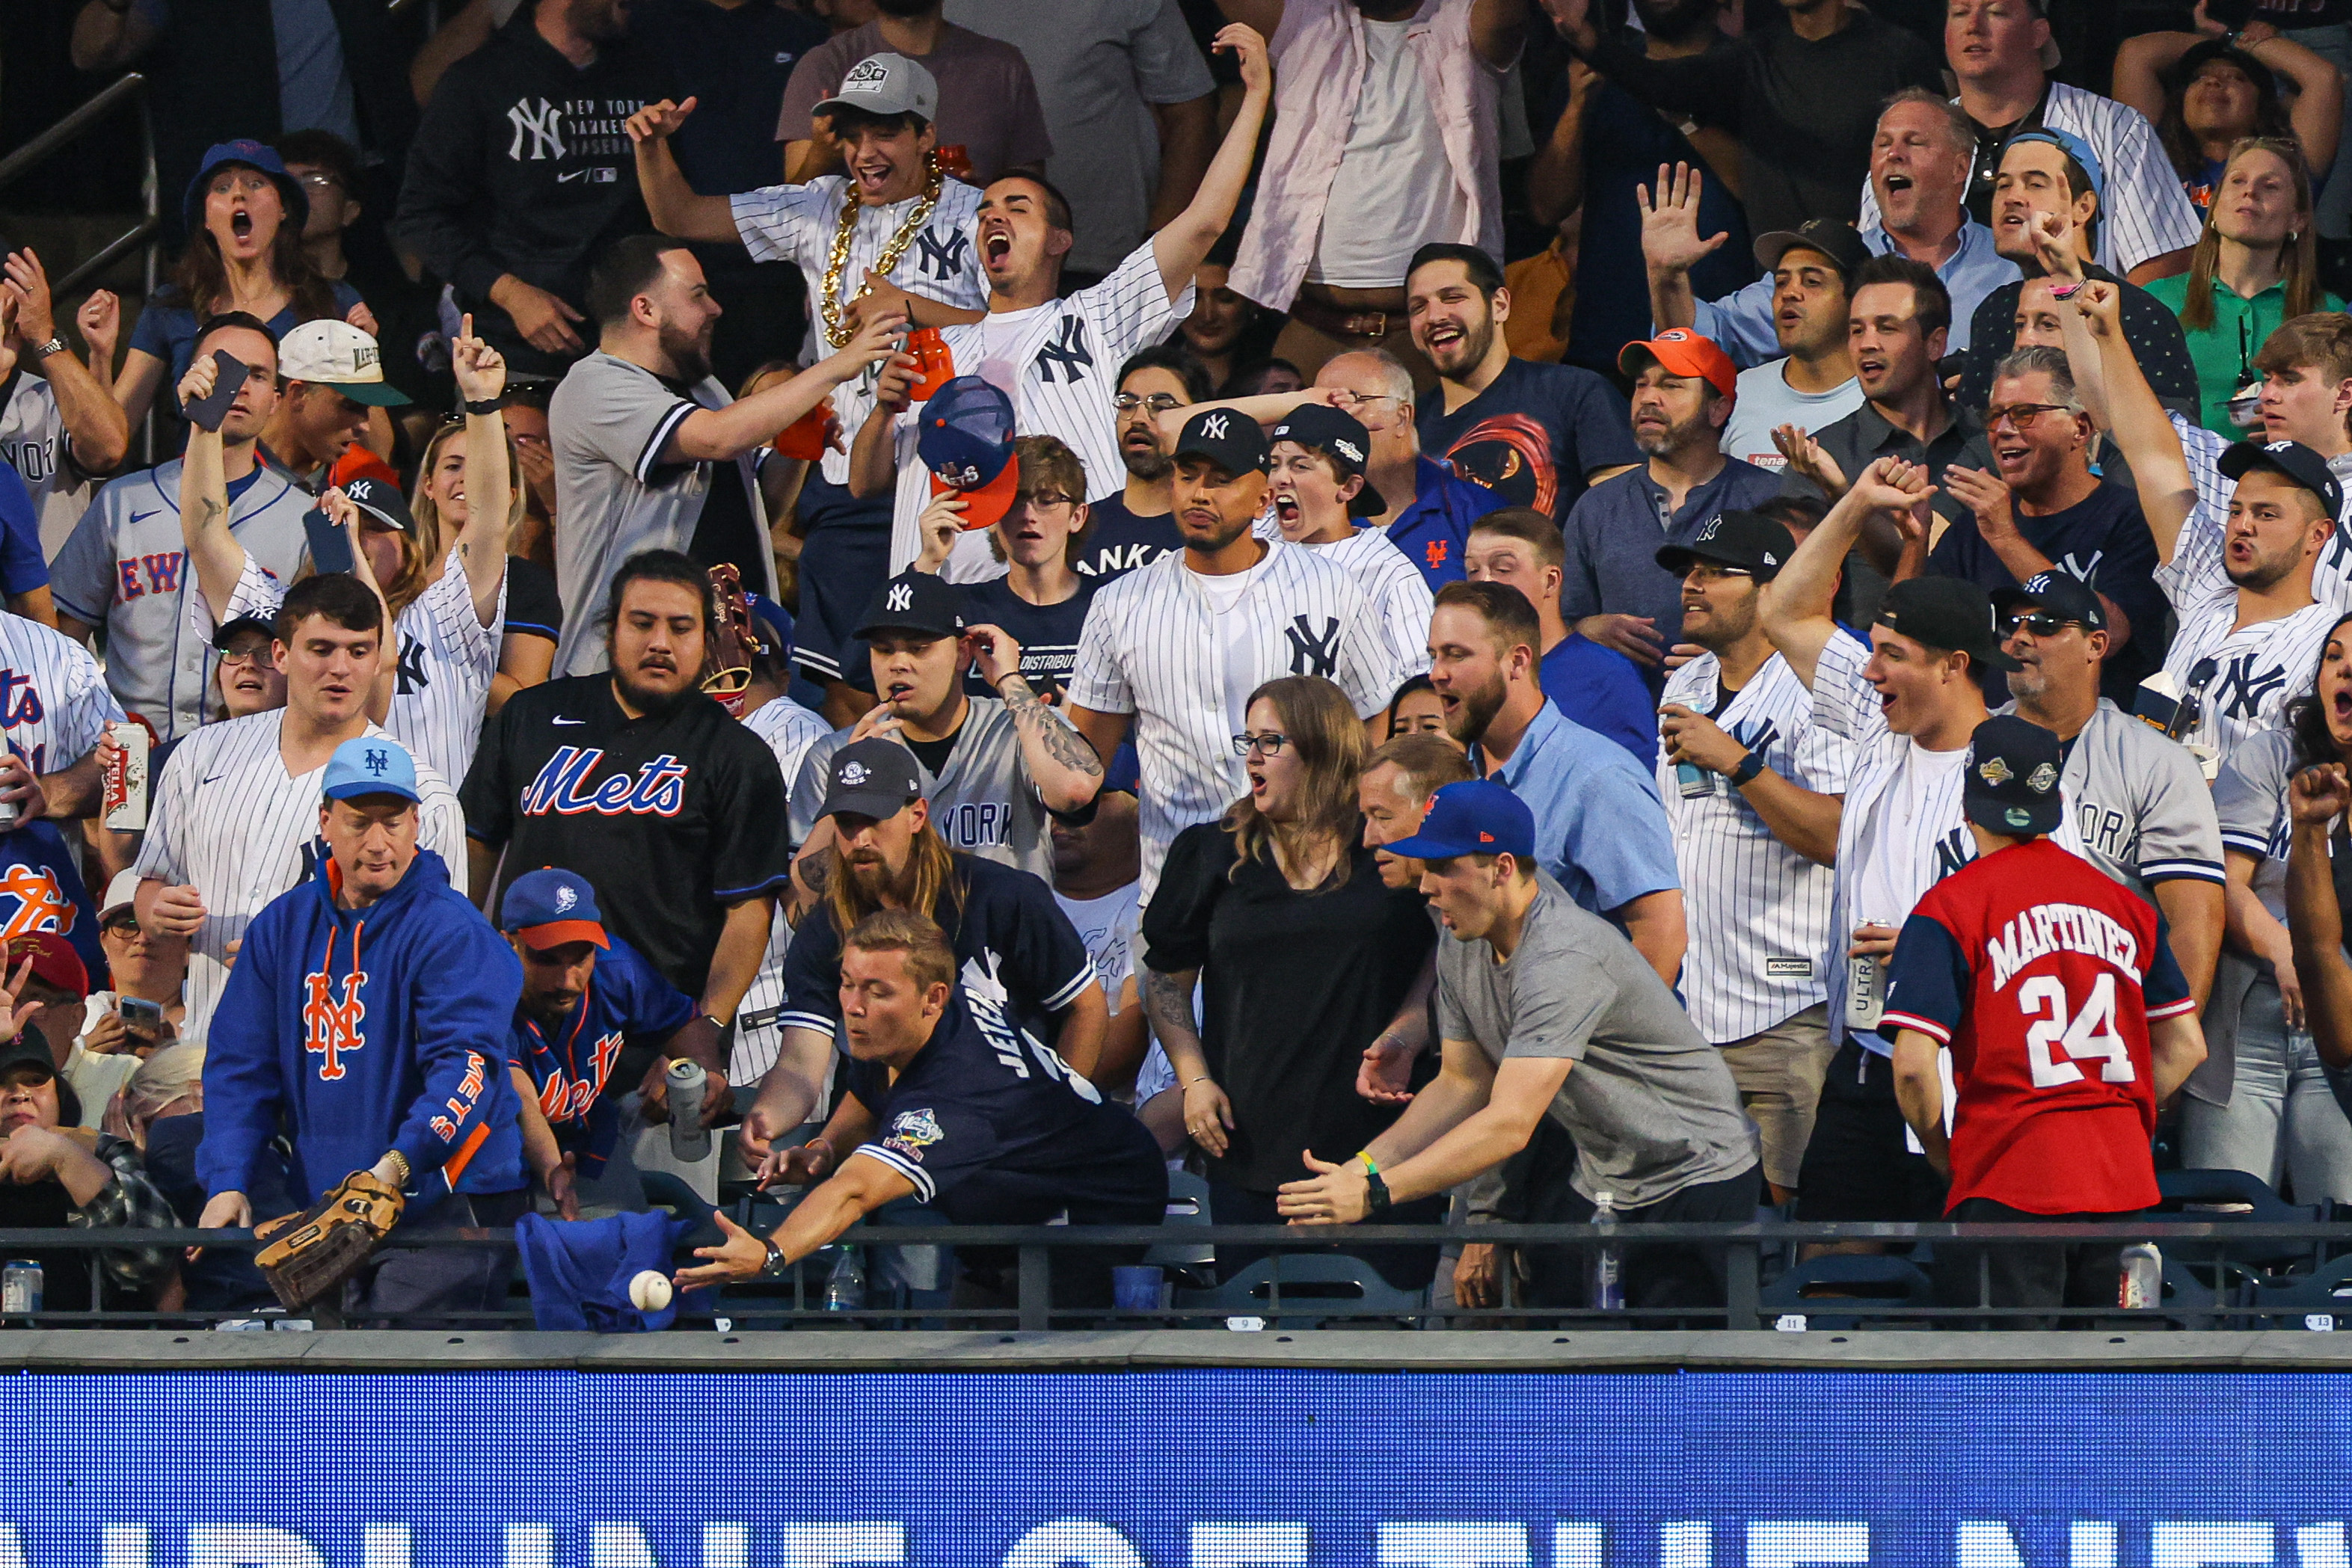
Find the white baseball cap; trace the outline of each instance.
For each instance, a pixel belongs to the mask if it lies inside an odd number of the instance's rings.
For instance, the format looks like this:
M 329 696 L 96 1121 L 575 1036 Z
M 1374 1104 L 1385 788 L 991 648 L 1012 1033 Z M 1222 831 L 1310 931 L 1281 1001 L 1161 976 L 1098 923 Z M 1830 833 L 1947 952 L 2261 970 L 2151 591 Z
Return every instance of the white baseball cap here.
M 342 320 L 317 319 L 302 323 L 286 333 L 278 344 L 278 371 L 283 380 L 331 386 L 355 402 L 373 406 L 396 406 L 409 404 L 410 398 L 384 382 L 380 350 L 375 338 Z
M 815 105 L 812 113 L 823 114 L 844 108 L 886 117 L 912 113 L 929 122 L 937 120 L 939 91 L 936 79 L 927 68 L 899 53 L 885 52 L 863 58 L 847 72 L 836 95 Z
M 141 878 L 135 868 L 127 868 L 116 873 L 108 885 L 106 897 L 99 916 L 101 925 L 114 914 L 132 905 Z

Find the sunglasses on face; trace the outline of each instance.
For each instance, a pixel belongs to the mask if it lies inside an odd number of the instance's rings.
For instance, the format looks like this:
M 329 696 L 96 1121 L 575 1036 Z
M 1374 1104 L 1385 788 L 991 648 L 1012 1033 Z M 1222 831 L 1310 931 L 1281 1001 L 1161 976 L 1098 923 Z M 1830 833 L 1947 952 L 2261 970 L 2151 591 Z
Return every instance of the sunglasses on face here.
M 2006 633 L 2014 636 L 2021 631 L 2038 638 L 2053 636 L 2067 626 L 2089 627 L 2080 621 L 2065 619 L 2045 611 L 2010 616 L 2005 622 Z

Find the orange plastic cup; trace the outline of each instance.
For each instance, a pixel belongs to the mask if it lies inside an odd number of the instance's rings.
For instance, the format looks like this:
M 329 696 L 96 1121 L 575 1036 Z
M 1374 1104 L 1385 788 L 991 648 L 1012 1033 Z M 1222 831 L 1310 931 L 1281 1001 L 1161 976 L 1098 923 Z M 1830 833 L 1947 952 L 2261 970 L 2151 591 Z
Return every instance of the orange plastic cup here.
M 772 444 L 773 451 L 787 458 L 810 461 L 821 460 L 828 448 L 828 434 L 835 423 L 831 399 L 827 398 L 817 406 L 779 433 Z
M 968 183 L 973 180 L 974 174 L 966 146 L 962 144 L 941 144 L 935 149 L 940 168 L 944 173 Z
M 937 393 L 955 374 L 952 355 L 938 329 L 916 328 L 908 334 L 902 350 L 916 357 L 919 368 L 918 379 L 910 392 L 910 401 L 925 402 Z

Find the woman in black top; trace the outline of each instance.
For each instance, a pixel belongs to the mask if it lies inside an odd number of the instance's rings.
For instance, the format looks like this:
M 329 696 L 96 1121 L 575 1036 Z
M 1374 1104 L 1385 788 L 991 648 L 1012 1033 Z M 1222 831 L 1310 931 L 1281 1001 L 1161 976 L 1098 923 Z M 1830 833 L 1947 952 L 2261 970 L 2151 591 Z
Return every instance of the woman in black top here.
M 1276 1189 L 1303 1170 L 1302 1149 L 1336 1162 L 1354 1155 L 1398 1113 L 1360 1098 L 1354 1087 L 1362 1053 L 1424 989 L 1435 934 L 1418 893 L 1386 889 L 1363 839 L 1355 788 L 1365 757 L 1363 728 L 1339 687 L 1319 677 L 1294 676 L 1270 681 L 1253 693 L 1235 747 L 1244 758 L 1251 789 L 1217 821 L 1190 827 L 1175 839 L 1142 922 L 1150 1013 L 1183 1092 L 1186 1128 L 1208 1158 L 1213 1218 L 1219 1224 L 1276 1223 Z M 1417 1288 L 1432 1276 L 1434 1248 L 1360 1249 L 1395 1285 Z M 1393 1208 L 1391 1223 L 1429 1222 L 1442 1214 L 1443 1198 Z M 1224 1273 L 1266 1250 L 1220 1247 Z M 1205 991 L 1202 1019 L 1196 1030 L 1192 1003 L 1196 979 Z

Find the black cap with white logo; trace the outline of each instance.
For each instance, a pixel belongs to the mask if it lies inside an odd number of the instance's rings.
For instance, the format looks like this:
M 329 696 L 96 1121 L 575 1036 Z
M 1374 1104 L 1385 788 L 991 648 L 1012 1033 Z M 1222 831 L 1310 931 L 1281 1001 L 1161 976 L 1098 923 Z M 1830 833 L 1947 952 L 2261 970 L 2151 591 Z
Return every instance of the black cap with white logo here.
M 2107 630 L 2104 606 L 2094 588 L 2066 572 L 2044 571 L 2028 579 L 2023 584 L 1996 590 L 1991 596 L 1994 607 L 2004 620 L 2024 608 L 2039 609 L 2066 622 L 2079 623 L 2087 630 Z
M 1171 456 L 1179 461 L 1188 456 L 1205 458 L 1234 476 L 1266 469 L 1269 445 L 1255 419 L 1224 408 L 1212 408 L 1192 415 L 1184 423 Z
M 1973 733 L 1963 780 L 1963 805 L 1965 816 L 1988 831 L 2010 837 L 2042 835 L 2055 831 L 2063 817 L 2061 784 L 2063 764 L 2063 745 L 2055 732 L 2015 716 L 1999 716 L 1984 721 Z
M 1664 545 L 1654 553 L 1657 565 L 1677 578 L 1686 575 L 1696 559 L 1748 572 L 1759 581 L 1769 581 L 1787 563 L 1795 548 L 1793 535 L 1779 521 L 1751 510 L 1733 509 L 1711 518 L 1684 543 Z
M 2253 467 L 2263 467 L 2276 473 L 2320 497 L 2330 518 L 2341 517 L 2345 505 L 2342 487 L 2322 454 L 2297 441 L 2239 442 L 2223 452 L 2216 465 L 2222 476 L 2235 481 Z
M 894 817 L 924 795 L 916 757 L 903 745 L 887 737 L 871 737 L 845 746 L 830 760 L 827 789 L 819 815 L 821 819 L 844 812 L 881 821 Z
M 936 574 L 909 570 L 887 581 L 872 597 L 854 634 L 863 639 L 885 632 L 898 632 L 937 638 L 961 635 L 965 627 L 960 590 Z
M 1337 468 L 1341 481 L 1365 475 L 1369 458 L 1370 434 L 1357 418 L 1327 403 L 1305 403 L 1291 412 L 1271 431 L 1270 443 L 1292 442 L 1328 456 Z M 1348 512 L 1352 517 L 1378 516 L 1388 510 L 1385 501 L 1368 479 L 1349 504 Z
M 2001 635 L 1989 594 L 1977 583 L 1951 577 L 1931 576 L 1910 579 L 1893 585 L 1885 598 L 1876 623 L 1935 649 L 1967 653 L 1979 664 L 2009 672 L 2020 668 L 2018 662 L 2000 649 Z

